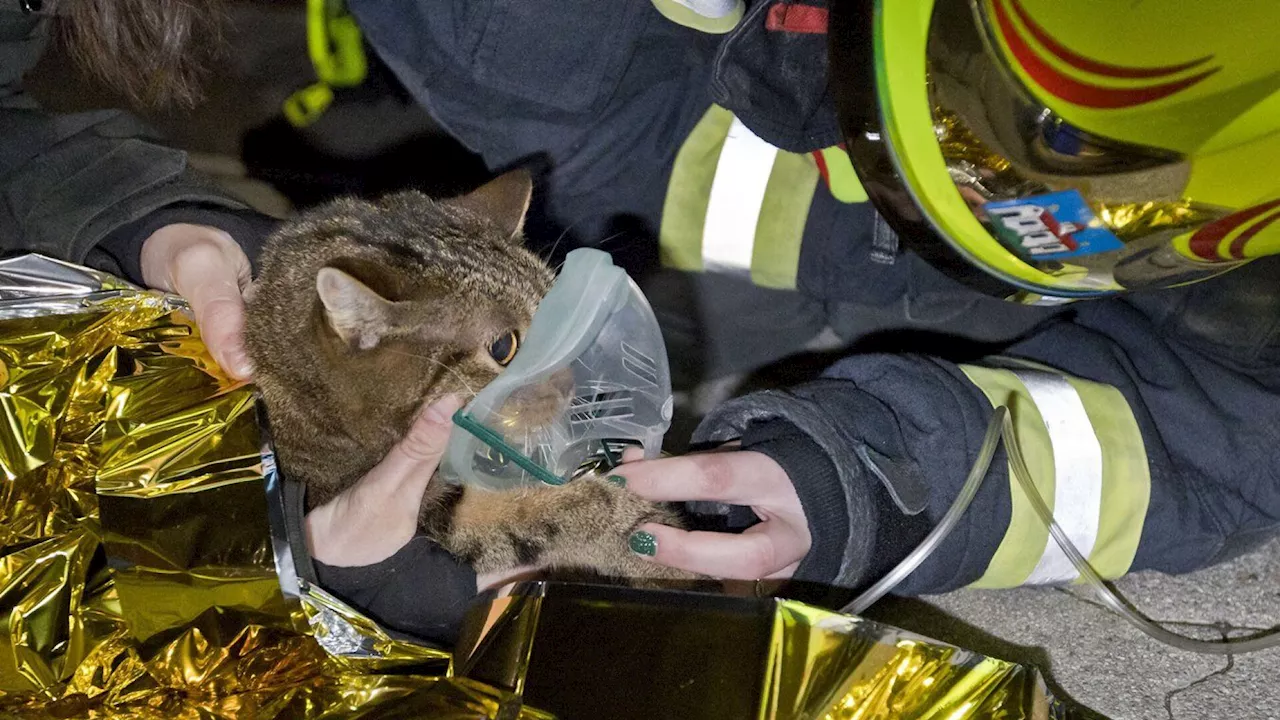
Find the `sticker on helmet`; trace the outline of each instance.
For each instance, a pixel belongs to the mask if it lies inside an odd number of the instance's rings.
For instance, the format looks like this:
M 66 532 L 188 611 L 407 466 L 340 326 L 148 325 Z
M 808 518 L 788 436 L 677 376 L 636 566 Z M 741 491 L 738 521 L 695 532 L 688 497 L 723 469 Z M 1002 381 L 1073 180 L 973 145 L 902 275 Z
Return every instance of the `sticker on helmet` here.
M 1047 194 L 985 204 L 984 209 L 996 235 L 1002 242 L 1026 259 L 1038 261 L 1049 261 L 1119 250 L 1124 244 L 1100 222 L 1077 190 L 1067 190 Z

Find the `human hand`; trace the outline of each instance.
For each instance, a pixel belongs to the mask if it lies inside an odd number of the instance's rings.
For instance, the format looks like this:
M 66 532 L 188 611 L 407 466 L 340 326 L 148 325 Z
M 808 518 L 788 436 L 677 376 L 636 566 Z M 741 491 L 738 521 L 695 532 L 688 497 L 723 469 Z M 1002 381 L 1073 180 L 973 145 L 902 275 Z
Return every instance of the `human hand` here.
M 349 488 L 327 503 L 312 510 L 305 518 L 307 541 L 312 557 L 327 565 L 343 567 L 373 565 L 392 556 L 415 535 L 422 499 L 447 445 L 451 427 L 451 416 L 462 404 L 456 396 L 447 396 L 420 411 L 405 437 L 393 447 L 384 459 Z
M 313 558 L 327 565 L 341 567 L 373 565 L 391 557 L 415 536 L 422 499 L 447 446 L 454 412 L 462 405 L 457 396 L 447 396 L 420 411 L 406 435 L 381 462 L 348 489 L 327 503 L 312 510 L 304 520 L 307 546 Z M 477 576 L 478 590 L 504 585 L 527 574 L 531 568 L 518 568 L 501 573 L 485 574 Z
M 630 539 L 632 549 L 641 556 L 675 568 L 724 579 L 749 580 L 790 578 L 808 552 L 812 541 L 804 511 L 795 490 L 784 470 L 769 456 L 753 451 L 730 450 L 626 463 L 613 472 L 626 478 L 627 488 L 650 501 L 663 502 L 704 500 L 749 506 L 762 521 L 740 534 L 688 531 L 652 523 L 641 525 Z
M 186 224 L 172 224 L 160 228 L 144 241 L 141 254 L 143 280 L 147 286 L 183 296 L 190 305 L 205 344 L 221 368 L 234 378 L 244 380 L 251 376 L 253 369 L 244 345 L 244 292 L 251 279 L 251 267 L 247 256 L 229 234 L 214 227 Z

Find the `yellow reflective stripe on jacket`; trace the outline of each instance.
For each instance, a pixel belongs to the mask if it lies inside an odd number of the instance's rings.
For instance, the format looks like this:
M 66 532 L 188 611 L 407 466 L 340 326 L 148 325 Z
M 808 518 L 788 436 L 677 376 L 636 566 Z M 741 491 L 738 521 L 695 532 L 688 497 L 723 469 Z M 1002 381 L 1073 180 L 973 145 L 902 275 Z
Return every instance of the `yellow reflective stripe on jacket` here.
M 791 289 L 795 287 L 802 239 L 813 195 L 815 165 L 807 155 L 779 152 L 775 159 L 756 227 L 756 241 L 750 267 L 751 280 L 758 285 L 771 288 Z
M 722 34 L 727 33 L 737 26 L 744 14 L 745 4 L 742 0 L 715 0 L 699 2 L 674 0 L 650 0 L 655 8 L 667 19 L 680 25 L 710 34 Z
M 1051 451 L 1047 431 L 1035 403 L 1031 401 L 1024 386 L 1010 371 L 971 366 L 960 366 L 967 377 L 984 392 L 994 407 L 1002 404 L 1008 407 L 1023 455 L 1038 489 L 1052 510 L 1055 489 Z M 1020 585 L 1028 578 L 1042 555 L 1049 532 L 1036 515 L 1030 503 L 1016 483 L 1010 465 L 1009 478 L 1012 509 L 1009 526 L 986 571 L 972 586 L 979 587 L 1010 587 Z
M 709 191 L 716 172 L 717 161 L 734 117 L 728 110 L 713 104 L 696 125 L 676 155 L 664 205 L 660 228 L 660 254 L 663 264 L 681 270 L 702 271 L 701 237 L 709 200 Z
M 1150 479 L 1144 444 L 1136 420 L 1123 395 L 1114 387 L 1082 380 L 1025 363 L 1026 369 L 961 366 L 962 371 L 994 403 L 1009 406 L 1020 447 L 1036 486 L 1060 525 L 1103 578 L 1116 578 L 1128 572 L 1137 549 L 1150 496 Z M 1005 535 L 983 576 L 973 586 L 996 587 L 1065 582 L 1078 577 L 1025 496 L 1009 468 L 1012 515 Z
M 868 201 L 868 196 L 857 175 L 847 151 L 839 146 L 832 146 L 818 151 L 825 168 L 825 178 L 832 196 L 838 201 L 848 204 Z
M 659 235 L 662 261 L 666 266 L 689 271 L 716 271 L 749 275 L 754 283 L 771 288 L 794 289 L 804 228 L 819 178 L 816 163 L 810 155 L 783 152 L 763 142 L 723 107 L 711 106 L 677 153 L 666 195 Z

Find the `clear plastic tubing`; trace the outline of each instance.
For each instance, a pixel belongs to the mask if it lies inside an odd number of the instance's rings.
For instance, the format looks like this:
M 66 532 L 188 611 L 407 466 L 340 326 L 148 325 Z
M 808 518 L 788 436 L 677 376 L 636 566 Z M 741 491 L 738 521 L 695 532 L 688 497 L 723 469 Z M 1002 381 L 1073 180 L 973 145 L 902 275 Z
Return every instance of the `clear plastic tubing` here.
M 1018 445 L 1008 409 L 1003 405 L 995 407 L 976 459 L 959 494 L 941 520 L 919 545 L 893 569 L 842 609 L 846 613 L 858 614 L 864 611 L 888 593 L 923 563 L 951 532 L 971 503 L 987 474 L 999 441 L 1003 438 L 1013 474 L 1038 515 L 1056 541 L 1104 605 L 1153 639 L 1178 649 L 1204 654 L 1240 654 L 1280 646 L 1280 630 L 1273 630 L 1246 638 L 1211 641 L 1193 638 L 1169 630 L 1141 614 L 1103 580 L 1065 534 L 1035 486 Z

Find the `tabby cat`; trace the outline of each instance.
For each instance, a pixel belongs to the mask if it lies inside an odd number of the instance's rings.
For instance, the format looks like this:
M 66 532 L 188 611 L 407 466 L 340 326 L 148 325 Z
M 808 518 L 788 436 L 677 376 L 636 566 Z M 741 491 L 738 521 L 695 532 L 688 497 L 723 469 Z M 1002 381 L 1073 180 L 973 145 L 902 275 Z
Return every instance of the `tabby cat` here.
M 286 223 L 267 240 L 247 314 L 246 341 L 271 424 L 274 442 L 284 473 L 306 485 L 308 508 L 327 502 L 377 464 L 403 435 L 422 404 L 453 392 L 467 399 L 496 377 L 515 355 L 539 301 L 553 284 L 553 273 L 545 263 L 522 246 L 522 227 L 532 188 L 527 174 L 516 170 L 461 198 L 439 201 L 409 190 L 374 202 L 340 198 Z M 483 574 L 531 565 L 581 570 L 641 582 L 689 576 L 637 558 L 626 548 L 628 534 L 641 522 L 677 523 L 673 513 L 601 478 L 589 476 L 558 487 L 544 486 L 498 492 L 432 482 L 420 508 L 419 527 L 427 536 Z

